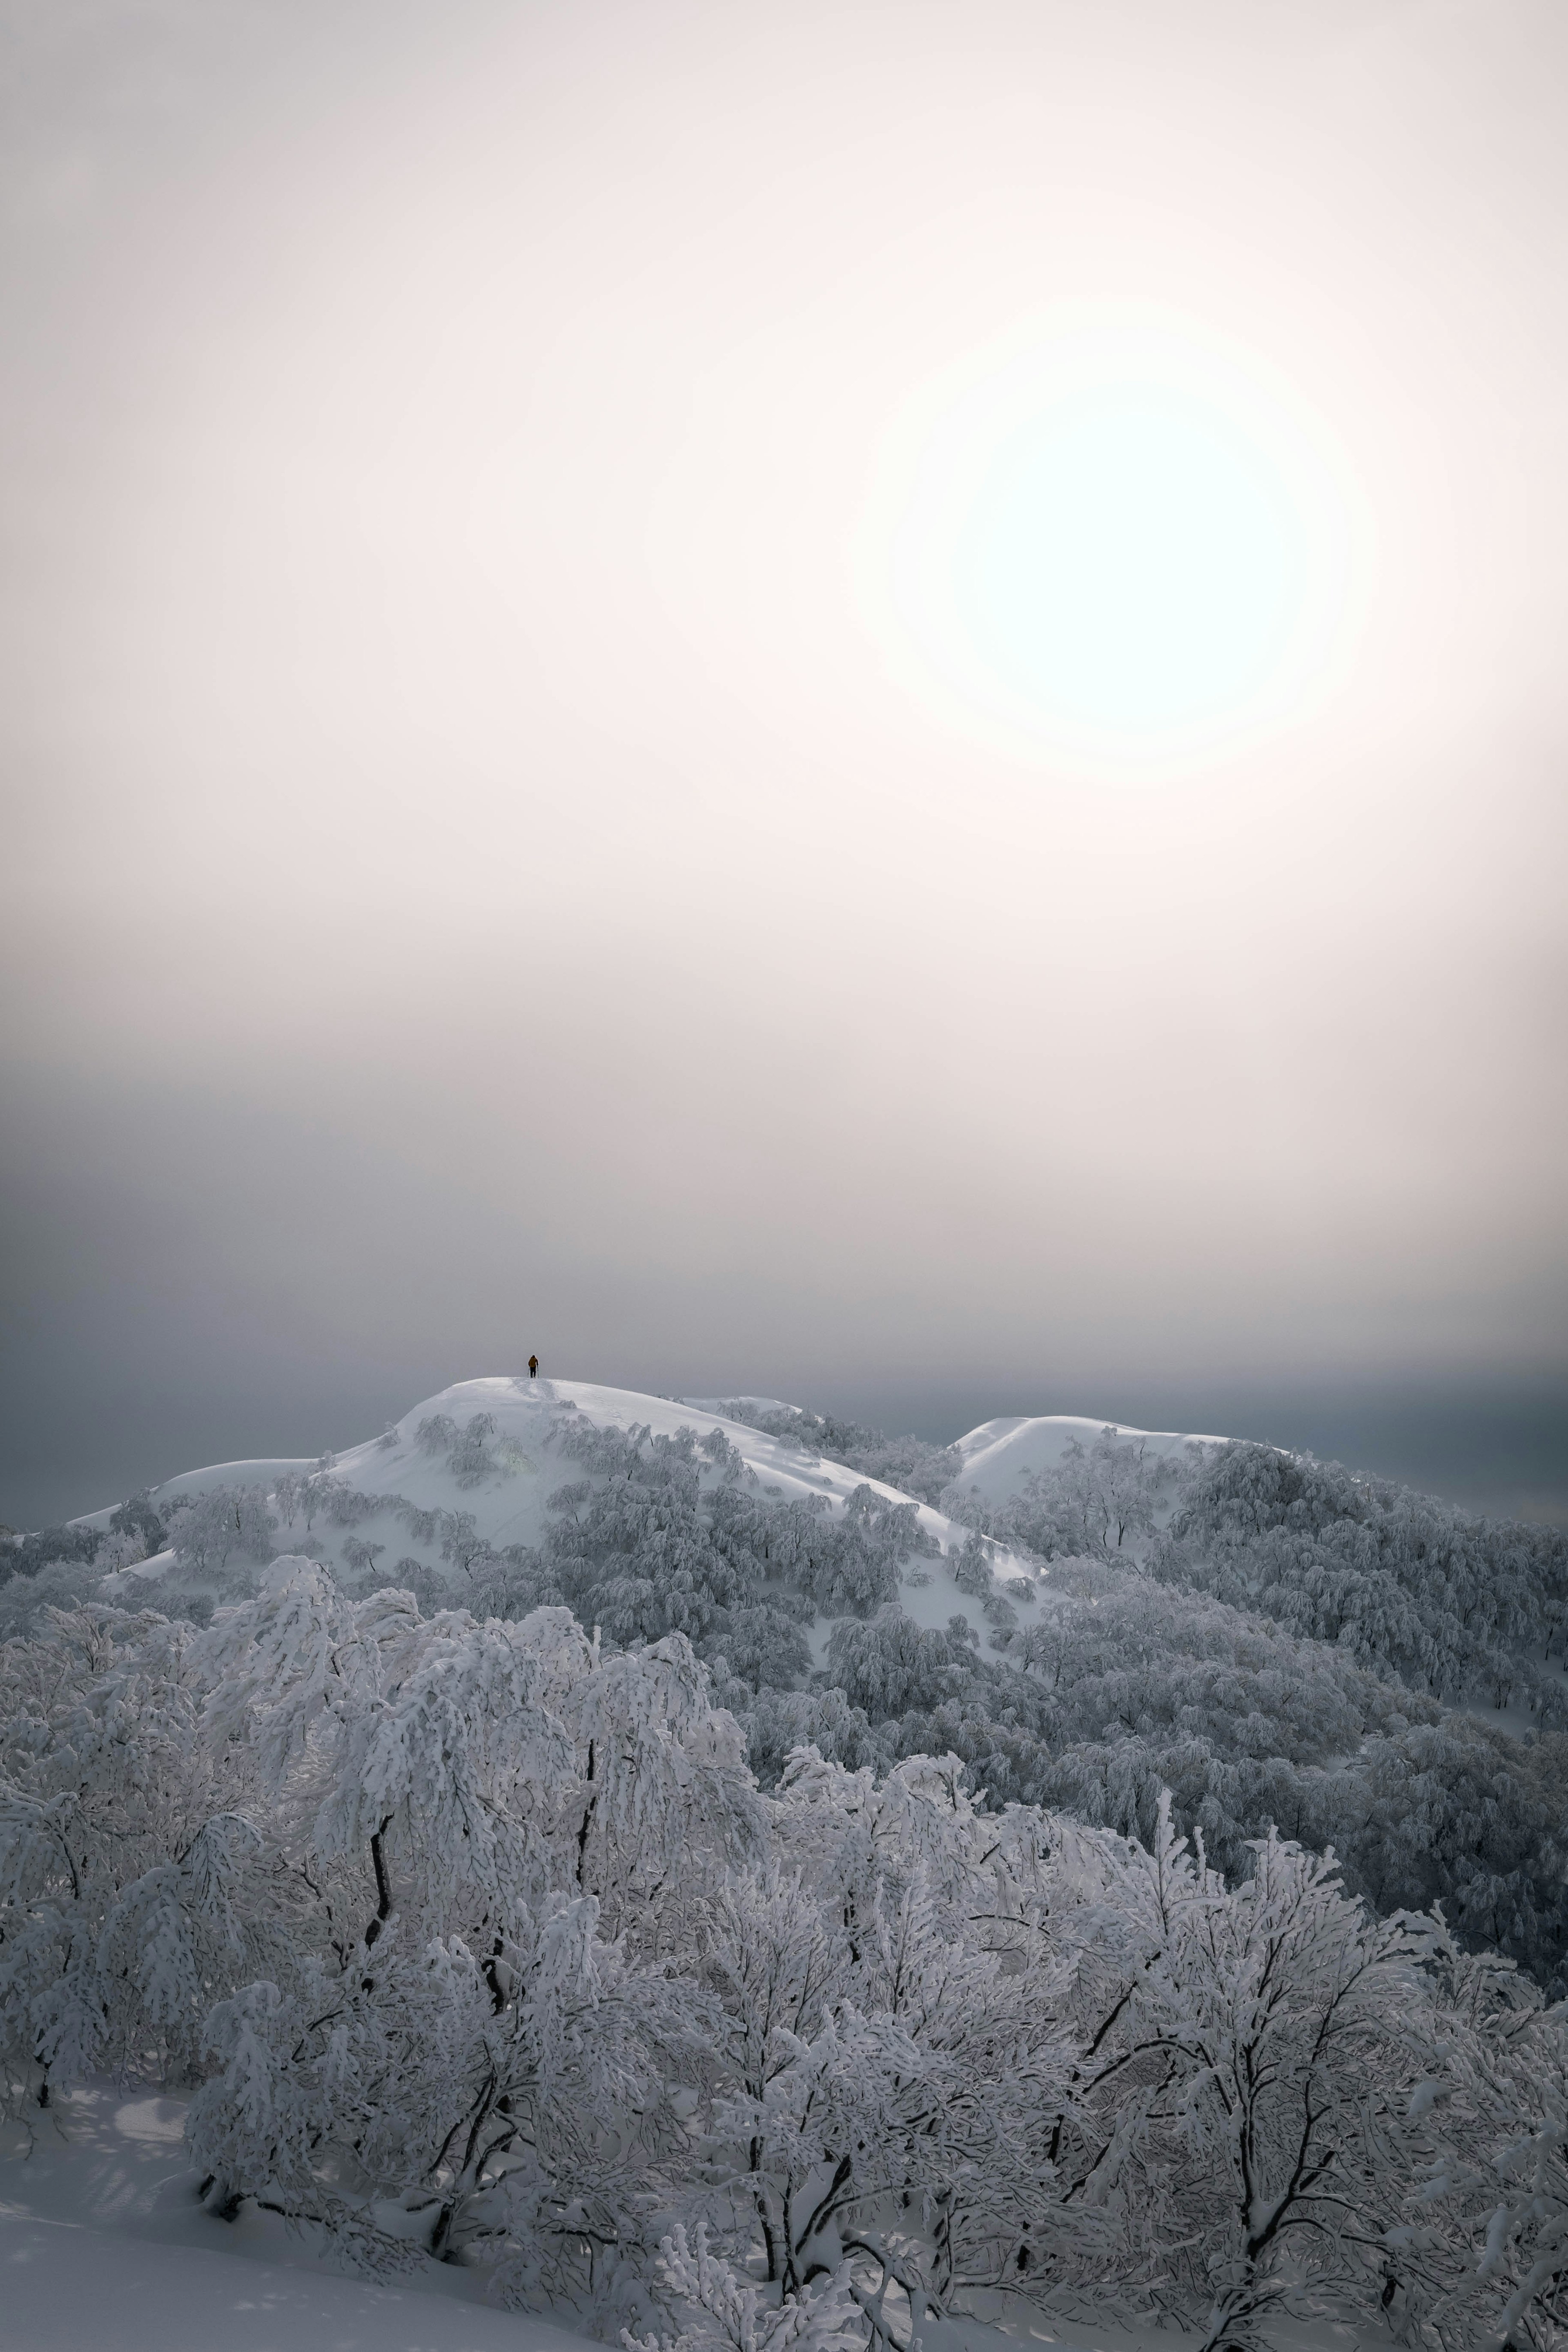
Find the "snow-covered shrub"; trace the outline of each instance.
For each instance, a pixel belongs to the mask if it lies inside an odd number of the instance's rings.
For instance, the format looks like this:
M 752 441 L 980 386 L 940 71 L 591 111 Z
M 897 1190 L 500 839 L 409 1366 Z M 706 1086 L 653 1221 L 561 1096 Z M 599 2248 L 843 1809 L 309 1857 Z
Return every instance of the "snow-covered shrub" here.
M 722 2347 L 728 2352 L 847 2352 L 864 2344 L 865 2332 L 844 2265 L 829 2280 L 773 2303 L 766 2292 L 737 2274 L 731 2265 L 710 2249 L 706 2222 L 697 2221 L 690 2240 L 680 2222 L 661 2241 L 655 2273 L 662 2294 L 680 2309 L 685 2325 L 674 2338 L 622 2333 L 624 2352 L 681 2352 L 696 2343 Z

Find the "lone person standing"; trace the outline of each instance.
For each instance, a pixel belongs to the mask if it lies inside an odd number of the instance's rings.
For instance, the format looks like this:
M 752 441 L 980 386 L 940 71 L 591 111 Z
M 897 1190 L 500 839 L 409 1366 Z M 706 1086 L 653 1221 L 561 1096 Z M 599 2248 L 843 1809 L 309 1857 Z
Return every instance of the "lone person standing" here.
M 536 1354 L 531 1354 L 528 1360 L 528 1371 L 530 1381 L 537 1377 L 538 1366 L 538 1360 Z

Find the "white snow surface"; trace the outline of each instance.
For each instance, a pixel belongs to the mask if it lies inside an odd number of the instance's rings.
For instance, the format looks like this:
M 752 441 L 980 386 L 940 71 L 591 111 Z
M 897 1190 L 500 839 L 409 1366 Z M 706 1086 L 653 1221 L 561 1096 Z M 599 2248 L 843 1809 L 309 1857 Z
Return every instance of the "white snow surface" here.
M 741 1394 L 724 1397 L 719 1396 L 706 1398 L 684 1397 L 675 1401 L 682 1404 L 722 1415 L 727 1405 L 737 1404 L 768 1414 L 786 1413 L 803 1418 L 804 1409 L 798 1404 L 776 1398 Z
M 495 1374 L 456 1383 L 405 1412 L 386 1439 L 371 1439 L 338 1455 L 333 1475 L 364 1496 L 400 1497 L 425 1510 L 471 1513 L 478 1533 L 497 1549 L 521 1543 L 538 1547 L 546 1530 L 548 1496 L 580 1475 L 571 1460 L 546 1444 L 552 1422 L 568 1408 L 597 1427 L 648 1427 L 655 1436 L 689 1427 L 700 1437 L 720 1428 L 765 1490 L 789 1500 L 821 1495 L 837 1513 L 862 1483 L 899 1505 L 913 1498 L 784 1439 L 769 1436 L 693 1400 L 662 1398 L 581 1381 Z M 307 1551 L 346 1576 L 357 1576 L 343 1554 L 346 1541 L 381 1546 L 374 1573 L 395 1586 L 401 1559 L 420 1562 L 444 1576 L 460 1602 L 462 1571 L 443 1565 L 439 1540 L 421 1544 L 390 1507 L 342 1528 L 318 1518 L 308 1537 L 300 1526 L 280 1528 L 277 1541 L 288 1552 Z M 461 1486 L 444 1458 L 422 1449 L 415 1435 L 422 1422 L 442 1413 L 461 1428 L 479 1412 L 494 1416 L 497 1472 L 477 1485 Z M 901 1589 L 901 1605 L 922 1626 L 943 1626 L 961 1613 L 984 1638 L 988 1624 L 978 1600 L 959 1591 L 942 1559 L 911 1559 L 914 1579 Z M 308 1457 L 219 1464 L 172 1477 L 151 1491 L 154 1507 L 220 1486 L 272 1486 L 280 1475 L 314 1466 Z M 917 1504 L 918 1522 L 946 1555 L 961 1549 L 968 1530 L 929 1505 Z M 1000 1548 L 992 1561 L 998 1576 L 1040 1580 L 1024 1558 Z M 121 1572 L 125 1587 L 154 1581 L 170 1562 L 167 1554 Z M 814 1649 L 825 1646 L 828 1626 L 820 1621 L 812 1637 Z M 108 1526 L 107 1508 L 76 1523 Z M 1102 1423 L 1071 1423 L 1096 1433 Z M 771 1407 L 774 1400 L 745 1400 Z

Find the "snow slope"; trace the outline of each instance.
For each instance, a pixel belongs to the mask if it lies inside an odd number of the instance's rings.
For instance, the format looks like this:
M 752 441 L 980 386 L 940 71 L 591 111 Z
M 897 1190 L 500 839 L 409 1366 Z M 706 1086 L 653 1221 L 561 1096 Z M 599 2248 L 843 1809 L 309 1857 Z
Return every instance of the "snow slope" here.
M 181 1496 L 201 1495 L 217 1486 L 263 1486 L 270 1491 L 277 1478 L 290 1472 L 300 1474 L 315 1468 L 316 1457 L 261 1457 L 216 1464 L 173 1475 L 151 1491 L 166 1508 Z M 72 1527 L 107 1530 L 117 1504 L 111 1504 L 67 1522 Z
M 401 1560 L 415 1561 L 444 1575 L 461 1598 L 462 1571 L 443 1563 L 440 1537 L 420 1541 L 395 1511 L 392 1497 L 428 1511 L 471 1514 L 477 1534 L 497 1549 L 542 1541 L 548 1496 L 577 1475 L 573 1464 L 546 1444 L 553 1421 L 569 1410 L 597 1427 L 648 1426 L 655 1436 L 692 1427 L 699 1437 L 720 1428 L 765 1490 L 787 1501 L 820 1495 L 836 1513 L 862 1483 L 899 1504 L 912 1499 L 899 1491 L 690 1401 L 662 1398 L 579 1381 L 498 1375 L 459 1382 L 411 1408 L 385 1436 L 355 1446 L 336 1458 L 333 1475 L 363 1496 L 389 1497 L 387 1507 L 344 1528 L 318 1518 L 308 1535 L 301 1525 L 280 1527 L 277 1541 L 287 1551 L 305 1550 L 345 1575 L 361 1576 L 344 1549 L 349 1543 L 380 1546 L 374 1573 L 395 1584 Z M 422 1423 L 441 1413 L 461 1428 L 480 1412 L 494 1417 L 496 1472 L 476 1484 L 460 1484 L 444 1456 L 422 1449 L 415 1435 Z M 920 1560 L 900 1597 L 908 1614 L 923 1625 L 942 1625 L 962 1613 L 983 1637 L 987 1623 L 979 1601 L 959 1591 L 942 1559 Z M 176 1475 L 151 1492 L 155 1508 L 218 1486 L 261 1485 L 271 1490 L 278 1475 L 312 1467 L 309 1460 L 269 1459 L 221 1465 Z M 962 1549 L 967 1530 L 941 1512 L 921 1503 L 918 1522 L 946 1555 Z M 1024 1559 L 1003 1550 L 993 1562 L 1000 1576 L 1035 1578 Z M 123 1573 L 148 1582 L 169 1565 L 168 1554 Z M 108 1526 L 107 1508 L 77 1524 Z
M 716 1414 L 722 1414 L 726 1406 L 731 1404 L 744 1406 L 767 1414 L 787 1413 L 804 1418 L 804 1409 L 798 1404 L 776 1398 L 743 1394 L 726 1397 L 682 1397 L 676 1402 Z
M 78 2090 L 37 2121 L 34 2147 L 24 2156 L 20 2139 L 0 2158 L 0 2342 L 11 2352 L 587 2352 L 587 2339 L 539 2320 L 484 2305 L 484 2276 L 449 2265 L 432 2265 L 413 2284 L 381 2285 L 341 2275 L 319 2255 L 313 2240 L 250 2208 L 230 2224 L 201 2210 L 183 2145 L 184 2102 L 100 2083 Z
M 1120 1440 L 1142 1440 L 1151 1455 L 1180 1458 L 1188 1445 L 1223 1444 L 1223 1438 L 1171 1432 L 1146 1432 L 1134 1427 L 1071 1415 L 1006 1416 L 986 1422 L 955 1442 L 964 1465 L 954 1485 L 961 1490 L 976 1490 L 987 1503 L 1000 1504 L 1017 1495 L 1026 1476 L 1058 1466 L 1073 1441 L 1088 1450 L 1107 1428 Z

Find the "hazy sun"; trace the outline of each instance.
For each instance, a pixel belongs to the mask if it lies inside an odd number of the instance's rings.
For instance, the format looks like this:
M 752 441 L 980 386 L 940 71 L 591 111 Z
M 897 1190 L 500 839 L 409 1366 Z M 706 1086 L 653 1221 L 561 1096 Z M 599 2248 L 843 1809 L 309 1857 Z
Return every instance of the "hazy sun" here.
M 1140 775 L 1166 773 L 1305 714 L 1333 684 L 1352 638 L 1364 553 L 1348 470 L 1322 425 L 1260 359 L 1166 313 L 1087 305 L 1036 323 L 923 386 L 888 431 L 854 552 L 861 606 L 900 681 L 949 722 L 1019 753 Z

